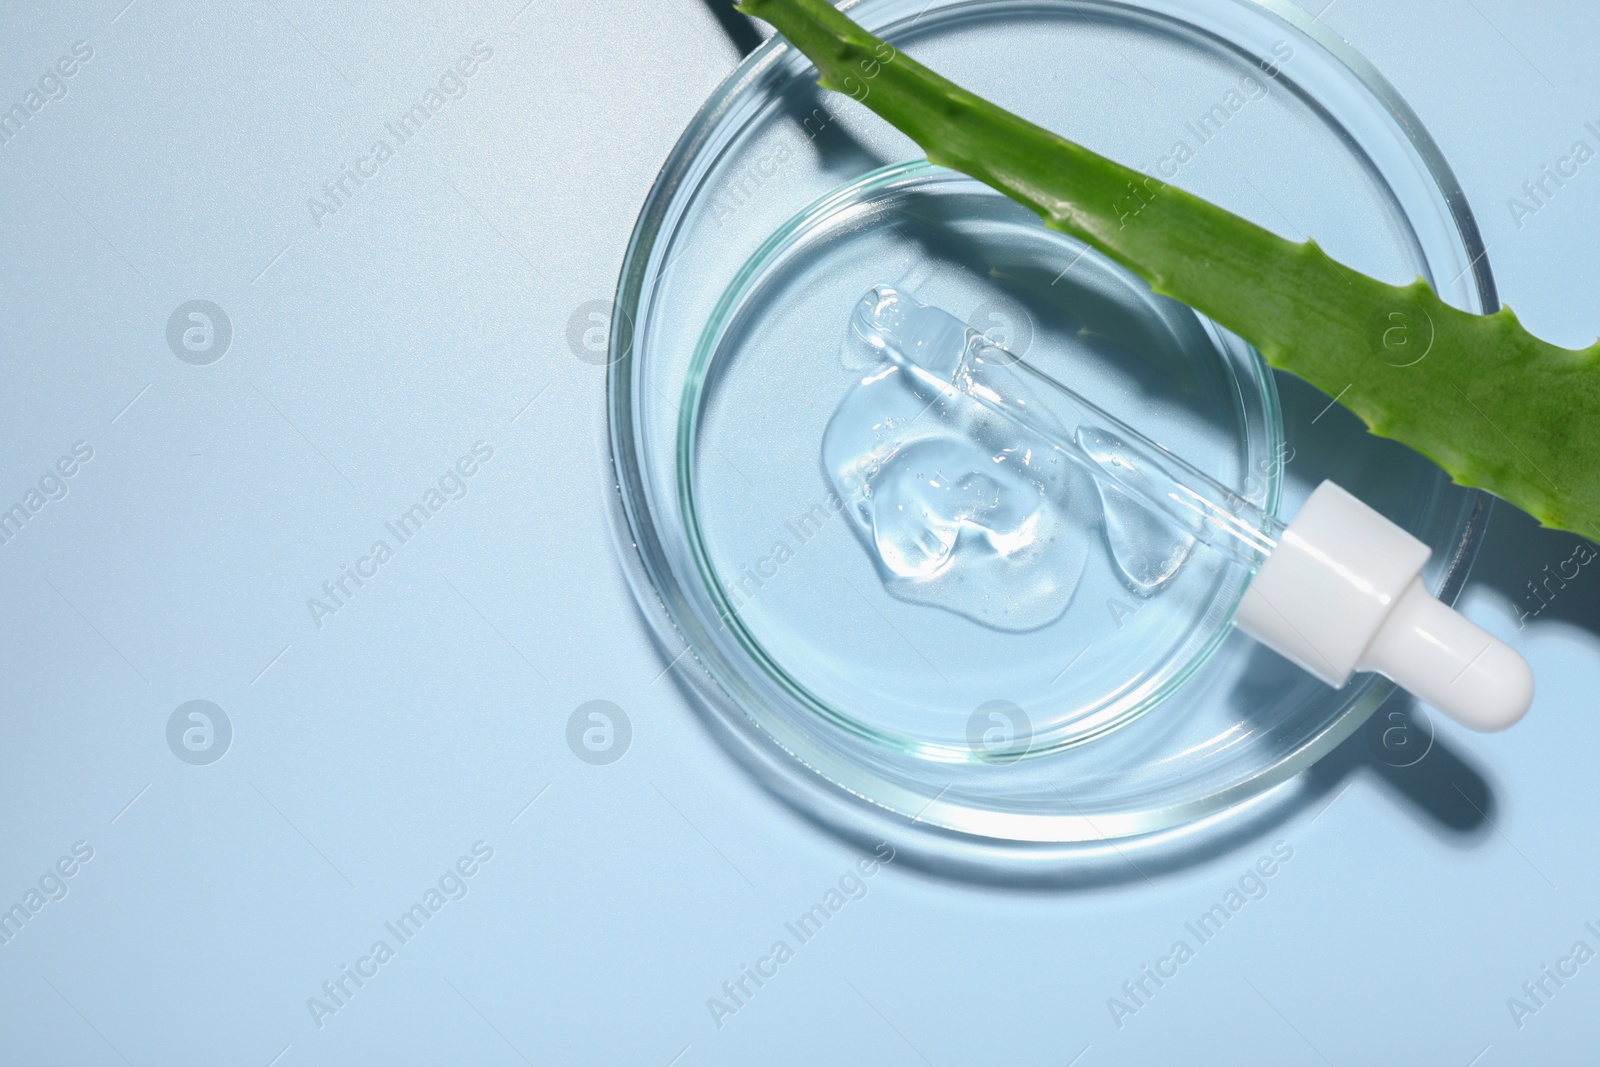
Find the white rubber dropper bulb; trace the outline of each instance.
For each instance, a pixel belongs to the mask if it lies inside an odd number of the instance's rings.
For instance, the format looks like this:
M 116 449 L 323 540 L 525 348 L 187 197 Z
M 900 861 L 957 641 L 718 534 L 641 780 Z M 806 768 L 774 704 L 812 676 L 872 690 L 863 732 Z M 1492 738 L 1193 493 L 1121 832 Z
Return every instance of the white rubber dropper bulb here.
M 1429 594 L 1418 575 L 1432 551 L 1426 545 L 1334 483 L 1326 480 L 1312 493 L 1249 585 L 1234 616 L 1238 627 L 1334 687 L 1342 687 L 1355 671 L 1376 671 L 1469 728 L 1485 731 L 1504 729 L 1518 721 L 1531 705 L 1535 686 L 1530 668 L 1517 652 Z

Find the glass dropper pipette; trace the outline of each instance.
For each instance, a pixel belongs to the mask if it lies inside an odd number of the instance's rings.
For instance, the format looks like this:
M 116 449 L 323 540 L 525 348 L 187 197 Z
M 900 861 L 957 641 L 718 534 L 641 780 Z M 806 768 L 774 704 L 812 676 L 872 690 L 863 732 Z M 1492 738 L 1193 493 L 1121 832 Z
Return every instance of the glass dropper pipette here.
M 1377 671 L 1472 728 L 1486 730 L 1506 728 L 1524 715 L 1534 695 L 1531 671 L 1518 653 L 1430 595 L 1419 574 L 1431 551 L 1426 545 L 1334 483 L 1323 482 L 1288 524 L 946 312 L 918 303 L 888 286 L 876 286 L 858 303 L 852 322 L 853 331 L 920 384 L 946 397 L 965 397 L 1045 443 L 1096 478 L 1111 483 L 1195 539 L 1246 568 L 1252 578 L 1234 614 L 1235 625 L 1329 684 L 1341 688 L 1356 671 Z

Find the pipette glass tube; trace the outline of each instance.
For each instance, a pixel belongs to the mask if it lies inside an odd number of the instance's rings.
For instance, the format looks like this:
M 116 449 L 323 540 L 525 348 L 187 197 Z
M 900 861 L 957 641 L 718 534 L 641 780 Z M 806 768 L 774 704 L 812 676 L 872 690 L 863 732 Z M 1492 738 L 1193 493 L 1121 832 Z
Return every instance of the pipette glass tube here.
M 1060 455 L 1084 467 L 1093 477 L 1111 481 L 1184 532 L 1254 571 L 1275 549 L 1285 526 L 1261 507 L 1143 435 L 1123 421 L 940 309 L 925 306 L 887 286 L 875 286 L 859 303 L 852 322 L 856 334 L 921 383 L 946 395 L 962 395 L 1052 446 Z

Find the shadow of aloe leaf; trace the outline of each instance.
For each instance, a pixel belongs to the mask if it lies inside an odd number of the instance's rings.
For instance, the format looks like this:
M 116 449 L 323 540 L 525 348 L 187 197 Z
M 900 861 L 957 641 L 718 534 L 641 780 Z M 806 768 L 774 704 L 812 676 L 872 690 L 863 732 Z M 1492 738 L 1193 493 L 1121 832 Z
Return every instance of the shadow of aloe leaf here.
M 756 23 L 736 10 L 734 6 L 734 0 L 703 0 L 705 6 L 715 18 L 724 34 L 740 53 L 741 57 L 747 56 L 764 42 L 764 38 Z
M 1503 503 L 1497 507 L 1473 568 L 1473 583 L 1487 586 L 1505 598 L 1522 628 L 1535 628 L 1553 622 L 1565 623 L 1600 638 L 1600 548 L 1576 534 L 1541 527 L 1531 516 Z

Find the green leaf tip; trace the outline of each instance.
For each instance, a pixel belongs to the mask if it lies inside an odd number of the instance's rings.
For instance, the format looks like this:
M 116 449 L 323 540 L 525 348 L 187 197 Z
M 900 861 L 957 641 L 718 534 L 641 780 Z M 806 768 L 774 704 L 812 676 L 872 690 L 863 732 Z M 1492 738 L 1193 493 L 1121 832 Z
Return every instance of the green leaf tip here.
M 1372 433 L 1402 442 L 1440 464 L 1458 484 L 1487 490 L 1530 513 L 1546 526 L 1600 538 L 1600 342 L 1584 350 L 1561 349 L 1526 332 L 1508 306 L 1491 316 L 1475 316 L 1445 303 L 1424 279 L 1392 286 L 1333 260 L 1312 240 L 1293 243 L 1179 188 L 1112 161 L 971 94 L 866 31 L 824 0 L 741 0 L 739 11 L 768 22 L 817 66 L 821 86 L 852 96 L 913 139 L 933 162 L 969 174 L 1037 212 L 1048 226 L 1080 239 L 1147 280 L 1158 292 L 1180 300 L 1250 341 L 1272 365 L 1309 381 L 1356 413 Z

